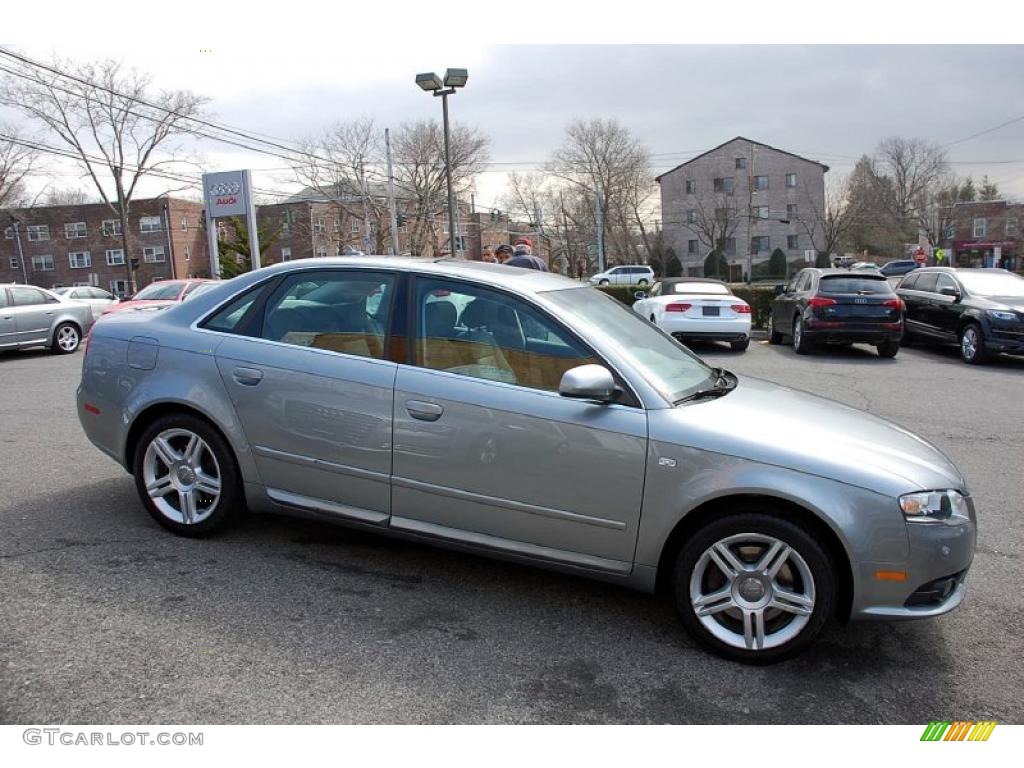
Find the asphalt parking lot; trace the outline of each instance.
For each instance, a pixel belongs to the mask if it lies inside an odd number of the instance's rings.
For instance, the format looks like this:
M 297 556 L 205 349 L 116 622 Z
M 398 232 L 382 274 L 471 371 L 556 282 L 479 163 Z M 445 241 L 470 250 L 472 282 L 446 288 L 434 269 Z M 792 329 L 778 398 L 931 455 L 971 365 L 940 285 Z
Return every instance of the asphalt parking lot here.
M 949 616 L 921 623 L 833 625 L 806 655 L 781 665 L 754 669 L 719 660 L 696 647 L 682 631 L 667 600 L 576 578 L 286 518 L 254 517 L 214 540 L 196 541 L 174 537 L 157 526 L 142 509 L 130 477 L 86 441 L 75 416 L 74 397 L 82 356 L 54 357 L 40 351 L 0 355 L 0 723 L 124 723 L 927 723 L 931 718 L 1024 722 L 1021 661 L 1024 614 L 1021 555 L 1024 503 L 1024 360 L 1004 359 L 985 369 L 963 365 L 954 351 L 904 349 L 895 360 L 878 359 L 871 348 L 854 347 L 804 359 L 787 348 L 754 343 L 745 355 L 714 347 L 695 348 L 715 365 L 826 395 L 896 421 L 934 442 L 957 462 L 971 485 L 979 511 L 979 545 L 964 606 Z

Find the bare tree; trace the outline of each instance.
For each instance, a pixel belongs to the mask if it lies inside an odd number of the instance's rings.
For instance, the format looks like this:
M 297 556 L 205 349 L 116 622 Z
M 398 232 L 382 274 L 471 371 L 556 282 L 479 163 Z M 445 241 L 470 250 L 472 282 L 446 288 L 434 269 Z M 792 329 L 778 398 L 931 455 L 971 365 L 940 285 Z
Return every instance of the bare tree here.
M 65 73 L 68 77 L 41 69 L 8 78 L 0 85 L 0 103 L 16 108 L 43 126 L 67 148 L 113 213 L 119 217 L 128 283 L 134 288 L 134 273 L 131 268 L 129 215 L 133 196 L 140 180 L 155 171 L 182 162 L 180 148 L 169 146 L 174 137 L 189 133 L 193 119 L 201 115 L 207 100 L 188 91 L 164 91 L 150 93 L 151 78 L 112 60 L 81 64 L 54 59 L 53 69 Z
M 991 201 L 999 199 L 1000 195 L 1000 192 L 997 184 L 990 182 L 988 176 L 984 175 L 982 181 L 982 185 L 978 192 L 979 199 L 983 201 Z
M 54 188 L 48 189 L 42 199 L 43 205 L 50 206 L 68 206 L 88 204 L 95 201 L 86 190 L 80 188 L 70 187 L 68 188 Z
M 956 226 L 956 203 L 966 195 L 973 194 L 973 181 L 969 178 L 962 181 L 951 175 L 947 175 L 943 180 L 923 194 L 917 205 L 918 215 L 918 225 L 929 243 L 934 248 L 940 247 L 944 241 L 950 238 Z
M 394 172 L 396 184 L 409 199 L 412 209 L 409 240 L 411 254 L 423 255 L 429 246 L 432 255 L 437 255 L 437 219 L 445 210 L 446 188 L 444 142 L 443 130 L 437 120 L 402 123 L 391 139 Z M 487 137 L 477 129 L 455 124 L 450 129 L 451 169 L 452 182 L 456 195 L 467 192 L 489 158 Z
M 735 253 L 735 245 L 730 243 L 741 221 L 746 214 L 741 212 L 734 196 L 721 193 L 708 203 L 701 197 L 696 198 L 693 220 L 687 220 L 684 226 L 696 235 L 701 244 L 710 251 L 716 251 L 723 255 L 729 252 Z
M 876 170 L 880 184 L 878 189 L 886 192 L 882 200 L 904 240 L 915 239 L 920 203 L 928 194 L 946 176 L 948 168 L 945 151 L 937 144 L 918 138 L 889 137 L 881 142 L 876 151 Z
M 819 263 L 827 267 L 827 261 L 848 235 L 860 213 L 860 200 L 851 194 L 852 184 L 850 176 L 830 179 L 830 184 L 826 187 L 823 207 L 819 208 L 814 201 L 814 197 L 809 190 L 806 196 L 810 210 L 807 214 L 802 213 L 795 219 L 807 234 L 812 246 L 819 256 L 824 255 Z
M 24 206 L 28 201 L 27 180 L 40 165 L 40 152 L 29 143 L 22 143 L 15 128 L 5 123 L 0 123 L 0 208 L 12 208 Z

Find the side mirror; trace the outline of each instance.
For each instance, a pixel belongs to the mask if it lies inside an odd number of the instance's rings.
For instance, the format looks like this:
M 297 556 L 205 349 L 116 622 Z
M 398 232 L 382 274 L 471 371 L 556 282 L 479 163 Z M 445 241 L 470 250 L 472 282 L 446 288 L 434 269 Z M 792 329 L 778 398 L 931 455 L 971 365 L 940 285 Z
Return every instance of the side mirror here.
M 618 391 L 611 372 L 603 366 L 591 364 L 575 367 L 565 372 L 561 379 L 559 387 L 559 394 L 565 397 L 608 403 L 616 398 Z
M 951 287 L 947 286 L 940 289 L 940 294 L 946 296 L 952 297 L 956 300 L 960 300 L 960 291 L 955 287 Z
M 644 290 L 639 290 L 633 293 L 636 300 L 641 300 L 647 298 L 647 294 Z
M 777 284 L 774 288 L 774 296 L 778 296 L 782 295 L 785 291 L 785 285 L 781 284 Z

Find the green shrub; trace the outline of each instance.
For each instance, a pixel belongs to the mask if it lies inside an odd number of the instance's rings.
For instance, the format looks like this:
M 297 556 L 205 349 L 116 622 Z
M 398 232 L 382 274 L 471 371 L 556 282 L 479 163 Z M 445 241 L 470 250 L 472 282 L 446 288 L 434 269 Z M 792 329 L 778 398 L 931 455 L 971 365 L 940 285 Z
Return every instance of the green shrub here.
M 636 285 L 632 286 L 616 285 L 606 285 L 604 286 L 596 286 L 597 289 L 617 299 L 628 307 L 632 307 L 636 300 L 634 295 L 637 291 L 649 289 L 650 286 L 642 286 Z
M 767 319 L 771 303 L 775 297 L 774 289 L 775 283 L 758 285 L 730 284 L 730 289 L 734 295 L 745 301 L 751 306 L 753 327 L 760 328 L 766 327 Z
M 704 262 L 704 276 L 709 278 L 728 279 L 729 273 L 729 265 L 723 254 L 719 250 L 714 250 L 709 253 Z

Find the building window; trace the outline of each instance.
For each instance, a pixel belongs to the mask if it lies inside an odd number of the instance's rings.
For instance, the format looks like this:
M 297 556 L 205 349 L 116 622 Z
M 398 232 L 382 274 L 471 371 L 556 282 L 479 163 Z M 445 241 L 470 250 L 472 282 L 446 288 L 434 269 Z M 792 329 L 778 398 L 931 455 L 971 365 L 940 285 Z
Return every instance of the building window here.
M 290 221 L 286 220 L 281 224 L 281 231 L 282 235 L 286 236 L 290 236 L 291 232 L 290 225 Z
M 690 254 L 694 254 L 698 253 L 698 240 L 694 239 L 690 239 L 687 243 L 687 252 Z
M 184 260 L 186 261 L 190 261 L 190 246 L 185 244 L 184 249 Z
M 727 207 L 722 208 L 715 208 L 715 220 L 719 222 L 724 223 L 728 222 L 730 218 L 730 214 L 732 213 L 732 209 Z
M 327 251 L 326 247 L 321 246 L 316 249 L 315 257 L 320 258 L 327 258 Z
M 686 220 L 688 224 L 692 224 L 696 223 L 697 219 L 697 212 L 693 209 L 688 209 L 686 216 L 687 216 Z
M 314 232 L 318 233 L 322 233 L 326 231 L 326 226 L 324 218 L 316 218 L 314 224 Z
M 142 233 L 153 232 L 158 232 L 162 230 L 162 224 L 161 217 L 157 216 L 140 217 L 140 230 Z
M 337 234 L 341 232 L 342 226 L 342 221 L 340 216 L 333 219 L 333 232 Z
M 123 298 L 128 292 L 128 281 L 125 279 L 116 279 L 110 281 L 109 285 L 110 287 L 110 292 L 119 298 Z
M 734 194 L 735 179 L 730 177 L 731 178 L 715 178 L 713 182 L 713 188 L 714 192 L 729 195 Z
M 978 238 L 987 236 L 987 220 L 984 218 L 975 218 L 973 221 L 973 237 Z
M 87 227 L 86 222 L 77 222 L 73 223 L 65 223 L 65 237 L 68 239 L 85 238 L 87 235 Z
M 799 235 L 787 235 L 787 250 L 800 250 Z
M 289 261 L 291 258 L 291 247 L 281 247 L 281 262 Z
M 753 214 L 754 218 L 763 219 L 768 219 L 769 215 L 769 206 L 755 206 L 753 209 Z
M 182 217 L 181 220 L 181 230 L 184 231 L 188 231 L 189 228 L 188 221 L 187 217 Z
M 766 175 L 753 176 L 753 187 L 755 191 L 763 191 L 769 189 L 769 177 Z
M 4 235 L 6 239 L 14 239 L 15 235 L 14 228 L 9 226 L 4 229 Z
M 786 176 L 786 188 L 795 188 L 797 185 L 797 173 L 787 173 Z
M 758 253 L 770 250 L 769 241 L 769 237 L 765 236 L 756 236 L 751 238 L 751 253 Z
M 116 266 L 125 264 L 124 252 L 123 249 L 112 249 L 106 251 L 106 264 L 109 266 Z
M 10 257 L 9 262 L 11 269 L 15 270 L 20 269 L 20 263 L 17 257 Z
M 720 242 L 720 247 L 724 254 L 728 256 L 736 255 L 736 242 L 734 237 L 728 237 L 721 241 Z
M 467 250 L 466 235 L 456 235 L 455 239 L 455 248 L 457 253 L 463 252 Z
M 45 241 L 50 239 L 49 229 L 48 225 L 29 225 L 27 228 L 27 239 L 31 242 Z
M 101 233 L 104 236 L 120 236 L 122 233 L 121 224 L 120 220 L 102 220 Z
M 685 188 L 686 194 L 696 194 L 697 189 L 696 180 L 685 180 Z
M 83 252 L 68 252 L 70 267 L 74 269 L 87 268 L 91 267 L 91 253 L 87 251 Z
M 1005 234 L 1009 236 L 1017 234 L 1018 230 L 1018 218 L 1008 218 L 1006 221 L 1005 230 Z
M 165 262 L 164 246 L 158 246 L 156 247 L 143 247 L 143 258 L 145 263 L 161 263 Z
M 52 255 L 39 255 L 32 257 L 32 267 L 33 271 L 54 271 L 54 263 Z
M 735 169 L 741 170 L 742 169 L 746 169 L 747 165 L 747 159 L 744 157 L 736 157 L 735 160 Z
M 360 229 L 360 223 L 358 219 L 352 219 L 350 226 L 350 232 L 353 234 L 359 233 Z M 447 232 L 447 229 L 444 231 Z
M 787 208 L 786 211 L 788 219 L 798 219 L 798 204 L 787 204 Z

